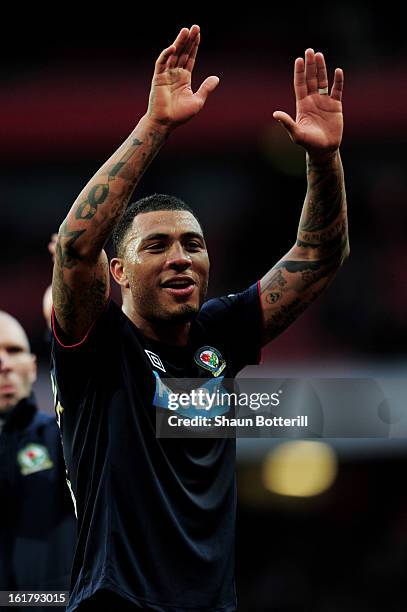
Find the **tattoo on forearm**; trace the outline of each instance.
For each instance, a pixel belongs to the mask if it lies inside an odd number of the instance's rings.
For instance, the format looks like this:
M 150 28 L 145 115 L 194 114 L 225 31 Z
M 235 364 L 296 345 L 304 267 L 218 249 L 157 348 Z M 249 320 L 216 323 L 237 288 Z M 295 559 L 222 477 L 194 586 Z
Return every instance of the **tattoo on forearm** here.
M 307 165 L 308 187 L 297 235 L 297 247 L 318 251 L 320 258 L 337 252 L 340 257 L 344 252 L 342 248 L 346 236 L 345 249 L 347 248 L 347 236 L 348 232 L 346 210 L 346 198 L 342 166 L 339 155 L 324 162 L 315 162 L 307 157 Z
M 138 147 L 144 143 L 140 140 L 136 138 L 133 141 L 133 145 L 125 155 L 116 163 L 113 166 L 109 172 L 108 177 L 109 181 L 113 180 L 116 176 L 119 176 L 126 164 L 131 158 L 134 154 L 135 150 L 134 147 Z
M 268 339 L 274 337 L 284 329 L 308 307 L 331 281 L 348 251 L 348 234 L 346 210 L 346 200 L 341 162 L 338 157 L 322 163 L 314 163 L 308 159 L 308 188 L 300 223 L 295 247 L 262 279 L 261 288 L 266 335 Z
M 336 162 L 332 160 L 322 163 L 316 163 L 307 157 L 307 171 L 308 187 L 299 229 L 302 232 L 312 233 L 321 231 L 328 228 L 338 217 L 343 207 L 345 197 L 342 168 L 339 159 Z M 337 168 L 331 165 L 337 163 Z
M 105 201 L 109 193 L 109 188 L 108 184 L 98 184 L 91 188 L 87 197 L 84 201 L 79 204 L 76 210 L 75 215 L 76 219 L 81 220 L 87 220 L 91 219 L 95 215 L 97 211 L 97 207 Z
M 101 204 L 105 203 L 110 193 L 110 187 L 109 183 L 118 178 L 123 178 L 128 181 L 130 177 L 123 177 L 123 171 L 127 163 L 129 163 L 136 151 L 136 148 L 144 143 L 138 139 L 134 138 L 132 145 L 119 161 L 114 164 L 107 174 L 107 179 L 105 183 L 99 183 L 91 187 L 85 200 L 81 201 L 75 211 L 75 218 L 78 220 L 89 220 L 93 218 Z M 133 174 L 133 181 L 138 177 Z
M 101 170 L 96 177 L 97 182 L 90 183 L 86 194 L 74 205 L 60 229 L 58 246 L 59 252 L 58 256 L 62 266 L 70 269 L 81 259 L 76 241 L 86 232 L 92 231 L 91 243 L 101 249 L 113 230 L 120 217 L 128 204 L 137 182 L 152 159 L 156 154 L 165 138 L 162 134 L 149 130 L 144 141 L 134 136 L 121 157 L 111 165 L 107 166 L 105 171 Z M 92 225 L 87 228 L 81 224 L 80 229 L 74 229 L 76 222 L 88 222 L 92 220 Z M 105 212 L 101 217 L 97 215 L 102 205 Z M 107 177 L 105 181 L 101 181 L 103 176 Z
M 345 218 L 341 218 L 336 221 L 328 228 L 319 232 L 308 233 L 300 230 L 298 232 L 297 244 L 298 244 L 298 240 L 305 243 L 309 246 L 313 245 L 313 248 L 322 248 L 329 242 L 339 235 L 347 234 L 347 222 Z
M 302 247 L 308 249 L 319 249 L 323 255 L 327 255 L 337 251 L 343 242 L 343 237 L 346 232 L 346 226 L 344 222 L 343 224 L 337 225 L 340 229 L 339 233 L 332 238 L 327 240 L 323 239 L 318 242 L 314 237 L 315 242 L 310 242 L 304 241 L 298 238 L 296 243 L 298 247 Z
M 329 226 L 337 217 L 340 211 L 342 203 L 342 192 L 340 185 L 339 177 L 335 174 L 322 175 L 315 170 L 309 170 L 308 174 L 309 182 L 308 192 L 306 198 L 304 216 L 301 220 L 300 227 L 302 231 L 311 232 L 319 231 Z

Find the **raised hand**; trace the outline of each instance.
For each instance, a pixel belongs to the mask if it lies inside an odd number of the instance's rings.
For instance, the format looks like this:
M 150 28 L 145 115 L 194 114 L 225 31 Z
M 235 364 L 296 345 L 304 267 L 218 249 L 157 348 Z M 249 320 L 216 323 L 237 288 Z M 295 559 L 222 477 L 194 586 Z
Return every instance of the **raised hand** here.
M 163 125 L 173 127 L 187 121 L 199 112 L 204 105 L 209 94 L 217 87 L 220 79 L 216 76 L 210 76 L 205 79 L 197 91 L 193 93 L 191 86 L 191 77 L 200 41 L 200 27 L 194 24 L 191 29 L 182 28 L 171 46 L 163 50 L 156 62 L 149 99 L 148 115 L 153 121 Z
M 312 155 L 323 155 L 337 150 L 341 142 L 343 129 L 342 96 L 344 77 L 342 69 L 336 68 L 334 75 L 334 81 L 329 96 L 328 91 L 328 80 L 325 59 L 321 52 L 316 53 L 310 48 L 305 51 L 305 63 L 303 57 L 295 59 L 294 74 L 294 86 L 296 101 L 296 121 L 283 111 L 275 111 L 272 116 L 284 125 L 293 141 L 302 146 Z

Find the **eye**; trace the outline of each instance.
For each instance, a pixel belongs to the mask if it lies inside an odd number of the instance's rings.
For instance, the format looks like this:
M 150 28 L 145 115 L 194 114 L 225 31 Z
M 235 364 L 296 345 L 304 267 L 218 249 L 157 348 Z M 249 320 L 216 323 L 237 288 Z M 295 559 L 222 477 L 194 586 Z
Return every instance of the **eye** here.
M 187 242 L 186 248 L 189 250 L 194 251 L 198 250 L 202 248 L 202 244 L 199 242 L 195 240 L 191 240 Z
M 23 349 L 19 347 L 9 347 L 7 350 L 8 353 L 11 354 L 18 354 L 23 352 Z
M 165 250 L 166 246 L 166 243 L 162 242 L 156 242 L 158 243 L 153 243 L 147 246 L 146 249 L 146 250 L 155 252 L 159 252 Z

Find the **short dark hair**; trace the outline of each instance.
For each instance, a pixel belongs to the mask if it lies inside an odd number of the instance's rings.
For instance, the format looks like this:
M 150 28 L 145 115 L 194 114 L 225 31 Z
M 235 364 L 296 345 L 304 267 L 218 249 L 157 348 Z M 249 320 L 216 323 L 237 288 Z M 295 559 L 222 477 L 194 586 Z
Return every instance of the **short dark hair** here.
M 138 214 L 163 210 L 182 210 L 190 212 L 195 218 L 201 227 L 200 222 L 193 210 L 183 201 L 177 197 L 165 194 L 152 194 L 129 204 L 115 229 L 112 237 L 115 254 L 120 257 L 122 255 L 121 250 L 123 240 L 134 219 Z

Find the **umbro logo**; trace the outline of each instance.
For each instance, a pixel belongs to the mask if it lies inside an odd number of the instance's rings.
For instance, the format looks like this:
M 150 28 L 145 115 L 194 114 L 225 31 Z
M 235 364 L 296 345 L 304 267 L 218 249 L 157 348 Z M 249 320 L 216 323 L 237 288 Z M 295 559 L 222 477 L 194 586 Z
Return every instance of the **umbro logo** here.
M 157 368 L 166 373 L 166 370 L 159 356 L 154 353 L 150 350 L 144 349 L 152 365 L 156 368 Z

